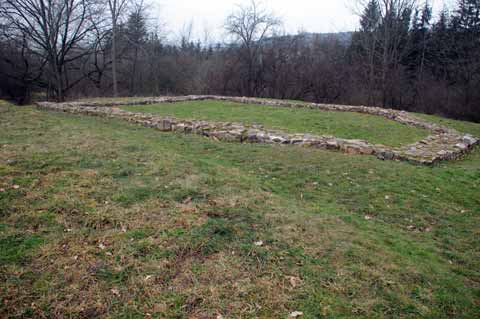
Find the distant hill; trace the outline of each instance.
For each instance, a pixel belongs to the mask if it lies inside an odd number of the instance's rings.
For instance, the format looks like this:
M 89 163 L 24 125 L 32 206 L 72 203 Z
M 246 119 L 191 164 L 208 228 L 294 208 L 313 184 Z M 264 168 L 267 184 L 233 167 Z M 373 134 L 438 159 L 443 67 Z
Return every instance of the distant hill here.
M 322 41 L 331 39 L 332 40 L 337 40 L 342 44 L 347 45 L 351 42 L 354 32 L 339 32 L 335 33 L 302 33 L 294 35 L 288 35 L 273 37 L 268 38 L 263 41 L 269 44 L 275 40 L 283 40 L 287 41 L 295 39 L 302 39 L 306 43 L 313 43 L 317 41 Z

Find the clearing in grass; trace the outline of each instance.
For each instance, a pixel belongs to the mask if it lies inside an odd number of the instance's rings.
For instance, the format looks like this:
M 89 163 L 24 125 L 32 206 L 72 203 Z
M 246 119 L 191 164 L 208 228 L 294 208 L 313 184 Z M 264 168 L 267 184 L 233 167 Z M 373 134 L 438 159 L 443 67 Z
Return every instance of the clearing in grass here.
M 142 112 L 185 119 L 198 119 L 214 121 L 252 123 L 261 124 L 268 128 L 277 129 L 292 133 L 310 133 L 318 135 L 330 135 L 342 138 L 353 139 L 362 139 L 377 144 L 383 144 L 389 146 L 398 146 L 416 142 L 426 137 L 430 132 L 426 130 L 405 125 L 378 116 L 349 112 L 334 112 L 304 109 L 299 109 L 267 106 L 263 105 L 251 105 L 222 101 L 205 100 L 203 101 L 196 101 L 135 106 L 125 106 L 121 108 L 133 112 Z

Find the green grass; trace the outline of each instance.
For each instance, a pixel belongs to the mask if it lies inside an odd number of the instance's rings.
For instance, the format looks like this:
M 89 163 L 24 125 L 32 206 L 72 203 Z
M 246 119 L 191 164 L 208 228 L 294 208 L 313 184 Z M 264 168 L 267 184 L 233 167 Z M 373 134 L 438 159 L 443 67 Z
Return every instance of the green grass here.
M 27 257 L 29 252 L 42 244 L 42 240 L 41 237 L 35 235 L 31 236 L 20 234 L 16 234 L 18 235 L 4 236 L 0 237 L 0 264 L 19 263 L 24 262 Z
M 278 129 L 293 133 L 311 133 L 319 135 L 332 135 L 338 137 L 352 139 L 362 139 L 377 144 L 382 144 L 390 146 L 398 146 L 413 143 L 424 138 L 430 133 L 426 130 L 407 126 L 393 121 L 385 120 L 385 118 L 371 115 L 348 112 L 338 112 L 316 111 L 305 109 L 295 109 L 255 105 L 250 105 L 219 101 L 209 101 L 198 101 L 140 106 L 126 106 L 121 108 L 134 112 L 143 112 L 186 119 L 201 119 L 215 121 L 253 123 L 261 124 L 268 128 Z
M 471 134 L 476 137 L 480 137 L 480 124 L 473 124 L 470 122 L 453 120 L 446 118 L 430 115 L 419 113 L 414 114 L 419 117 L 434 123 L 454 128 L 460 132 L 464 133 Z
M 0 317 L 51 318 L 66 316 L 73 318 L 212 318 L 220 314 L 225 318 L 287 318 L 292 311 L 302 311 L 305 318 L 477 318 L 480 314 L 480 152 L 478 148 L 463 160 L 427 167 L 306 148 L 226 143 L 191 135 L 164 133 L 115 120 L 48 112 L 2 105 L 0 120 L 0 188 L 6 189 L 0 195 Z M 461 123 L 467 132 L 478 132 L 479 124 Z M 291 277 L 298 278 L 294 287 Z

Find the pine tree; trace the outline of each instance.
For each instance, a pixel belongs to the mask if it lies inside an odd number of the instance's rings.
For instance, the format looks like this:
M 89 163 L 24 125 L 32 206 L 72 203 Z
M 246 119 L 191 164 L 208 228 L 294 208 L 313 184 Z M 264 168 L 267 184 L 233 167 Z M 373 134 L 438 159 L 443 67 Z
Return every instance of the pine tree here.
M 129 74 L 129 87 L 130 95 L 136 95 L 138 90 L 138 86 L 137 83 L 143 82 L 136 77 L 140 75 L 137 71 L 141 54 L 144 52 L 146 43 L 148 36 L 146 22 L 146 18 L 144 12 L 145 8 L 141 2 L 129 15 L 126 23 L 125 34 L 127 57 L 130 61 Z
M 480 0 L 460 0 L 458 4 L 458 9 L 453 16 L 451 26 L 451 31 L 455 48 L 454 55 L 452 55 L 451 68 L 455 80 L 462 94 L 462 102 L 467 108 L 470 108 L 470 112 L 478 112 L 478 100 L 480 97 L 480 62 L 478 58 L 480 55 Z
M 453 47 L 451 33 L 449 28 L 450 20 L 450 16 L 446 8 L 440 14 L 438 20 L 433 24 L 432 29 L 430 48 L 433 53 L 432 56 L 432 63 L 431 70 L 434 77 L 438 80 L 446 80 L 448 75 L 448 66 L 452 52 Z
M 368 104 L 374 105 L 375 101 L 375 90 L 377 73 L 379 42 L 379 27 L 381 23 L 381 9 L 378 0 L 370 0 L 363 12 L 360 23 L 360 30 L 354 37 L 352 46 L 356 59 L 355 63 L 361 65 L 364 76 L 364 80 L 366 85 L 366 91 Z
M 379 5 L 378 0 L 370 0 L 363 12 L 360 22 L 360 32 L 368 33 L 377 31 L 381 21 L 381 14 Z
M 479 32 L 480 30 L 480 0 L 459 0 L 458 6 L 459 7 L 454 17 L 453 25 L 457 30 L 461 31 L 470 30 L 468 31 Z

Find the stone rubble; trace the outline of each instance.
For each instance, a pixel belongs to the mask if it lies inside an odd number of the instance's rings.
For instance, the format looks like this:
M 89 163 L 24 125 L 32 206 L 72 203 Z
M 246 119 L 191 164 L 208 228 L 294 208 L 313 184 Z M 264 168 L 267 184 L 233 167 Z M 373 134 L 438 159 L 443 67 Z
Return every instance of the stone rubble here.
M 142 98 L 137 100 L 121 101 L 115 103 L 93 102 L 75 102 L 59 103 L 41 102 L 36 105 L 42 109 L 55 111 L 123 119 L 129 122 L 167 132 L 179 132 L 196 134 L 225 141 L 248 143 L 283 144 L 297 145 L 330 150 L 336 150 L 351 154 L 373 155 L 383 160 L 390 160 L 407 161 L 412 163 L 429 165 L 446 160 L 453 160 L 461 157 L 472 149 L 480 140 L 468 134 L 462 134 L 453 129 L 428 122 L 418 118 L 408 112 L 375 107 L 300 103 L 252 98 L 213 96 L 197 96 Z M 381 116 L 408 125 L 423 128 L 432 131 L 432 135 L 414 144 L 396 148 L 371 143 L 362 140 L 344 139 L 326 135 L 320 136 L 308 134 L 290 134 L 276 130 L 269 130 L 260 125 L 236 123 L 214 122 L 199 120 L 187 120 L 142 113 L 129 112 L 118 109 L 119 105 L 141 105 L 163 103 L 171 103 L 197 100 L 218 100 L 249 104 L 258 104 L 272 106 L 298 108 L 306 108 L 331 111 L 355 112 Z

